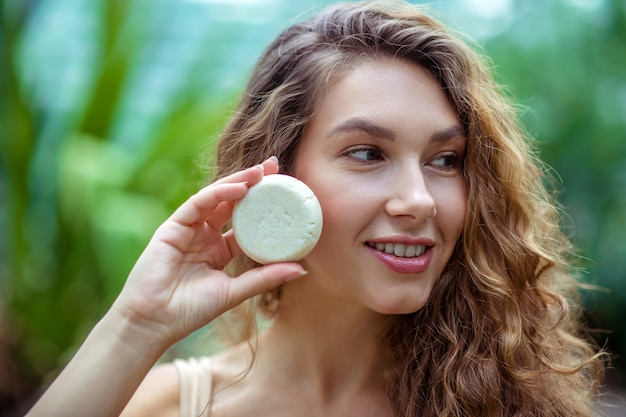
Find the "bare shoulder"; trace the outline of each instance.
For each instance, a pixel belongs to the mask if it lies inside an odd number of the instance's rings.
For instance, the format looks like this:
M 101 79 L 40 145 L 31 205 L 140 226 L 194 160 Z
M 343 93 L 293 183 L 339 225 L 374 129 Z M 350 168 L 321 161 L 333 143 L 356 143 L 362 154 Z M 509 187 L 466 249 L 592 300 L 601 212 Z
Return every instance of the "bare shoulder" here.
M 122 413 L 121 417 L 144 416 L 149 415 L 155 417 L 179 417 L 179 379 L 178 374 L 173 364 L 168 363 L 166 364 L 158 365 L 149 372 L 144 380 L 140 385 Z

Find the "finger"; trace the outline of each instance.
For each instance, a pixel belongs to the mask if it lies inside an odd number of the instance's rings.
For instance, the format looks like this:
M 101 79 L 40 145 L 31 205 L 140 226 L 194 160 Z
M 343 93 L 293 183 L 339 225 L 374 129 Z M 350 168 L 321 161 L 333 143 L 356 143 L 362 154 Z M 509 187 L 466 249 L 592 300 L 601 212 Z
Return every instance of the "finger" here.
M 235 238 L 234 231 L 231 229 L 223 234 L 223 237 L 226 244 L 232 256 L 233 257 L 237 256 L 243 253 Z
M 226 204 L 220 204 L 212 214 L 210 218 L 207 219 L 207 223 L 215 230 L 221 230 L 224 225 L 228 222 L 232 216 L 232 211 L 236 201 L 231 201 Z M 279 169 L 278 164 L 278 159 L 274 157 L 269 158 L 261 164 L 252 168 L 258 168 L 260 166 L 265 175 L 273 174 L 277 173 Z M 253 178 L 248 177 L 248 184 L 251 186 L 255 184 L 257 178 L 254 175 Z M 263 177 L 259 177 L 258 180 L 259 180 Z M 223 179 L 229 178 L 227 176 Z M 241 175 L 237 176 L 241 178 Z
M 232 216 L 233 210 L 234 209 L 235 201 L 226 201 L 219 204 L 212 213 L 211 216 L 206 219 L 206 221 L 209 225 L 212 228 L 216 231 L 221 231 L 225 224 L 229 221 Z
M 248 189 L 248 183 L 228 183 L 226 184 L 214 184 L 204 188 L 184 202 L 171 216 L 170 220 L 177 222 L 184 225 L 192 225 L 208 218 L 211 213 L 216 209 L 221 202 L 240 199 L 244 196 Z
M 265 167 L 263 164 L 259 164 L 226 176 L 214 182 L 213 185 L 228 183 L 239 182 L 246 182 L 251 183 L 258 182 L 262 178 Z
M 279 172 L 279 163 L 278 158 L 277 158 L 273 156 L 265 160 L 261 165 L 263 166 L 264 170 L 264 175 L 266 175 L 275 174 Z
M 242 170 L 227 176 L 216 181 L 215 184 L 219 184 L 227 182 L 241 182 L 245 181 L 252 185 L 259 181 L 263 175 L 258 175 L 259 171 L 265 175 L 278 173 L 279 169 L 278 157 L 272 156 L 261 163 L 251 167 Z
M 247 299 L 275 288 L 284 283 L 306 275 L 306 271 L 298 264 L 294 262 L 288 263 L 279 263 L 262 266 L 248 271 L 236 278 L 232 279 L 231 284 L 229 298 L 231 306 L 236 306 Z

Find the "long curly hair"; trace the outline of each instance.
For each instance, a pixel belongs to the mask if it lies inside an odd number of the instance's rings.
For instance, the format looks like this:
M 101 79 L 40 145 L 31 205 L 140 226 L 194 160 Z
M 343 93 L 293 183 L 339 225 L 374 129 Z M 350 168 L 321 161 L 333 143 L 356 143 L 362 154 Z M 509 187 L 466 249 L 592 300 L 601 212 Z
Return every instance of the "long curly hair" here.
M 520 126 L 518 110 L 494 81 L 486 58 L 475 44 L 433 19 L 423 7 L 390 1 L 375 3 L 347 3 L 331 7 L 316 16 L 285 29 L 260 58 L 237 109 L 221 137 L 217 150 L 217 178 L 222 177 L 275 155 L 280 159 L 282 173 L 289 173 L 303 129 L 314 113 L 316 103 L 329 83 L 363 61 L 401 58 L 427 69 L 434 76 L 456 110 L 468 141 L 463 171 L 468 185 L 468 211 L 465 226 L 452 256 L 434 288 L 427 304 L 415 313 L 393 317 L 380 342 L 388 365 L 388 393 L 396 416 L 592 416 L 593 398 L 603 372 L 601 356 L 583 332 L 578 280 L 571 262 L 573 250 L 559 226 L 561 215 L 551 192 L 548 171 L 537 158 L 533 141 Z M 279 289 L 260 297 L 259 306 L 268 311 L 278 308 Z M 236 274 L 255 265 L 243 256 L 231 262 L 230 270 Z M 242 337 L 249 338 L 252 320 L 249 308 L 245 314 Z

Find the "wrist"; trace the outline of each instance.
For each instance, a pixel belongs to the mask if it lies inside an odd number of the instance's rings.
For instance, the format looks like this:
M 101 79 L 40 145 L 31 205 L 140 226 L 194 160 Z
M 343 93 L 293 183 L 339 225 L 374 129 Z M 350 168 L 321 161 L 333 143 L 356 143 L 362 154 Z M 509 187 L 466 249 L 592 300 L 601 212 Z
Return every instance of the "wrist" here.
M 160 357 L 174 342 L 169 334 L 169 329 L 165 329 L 163 325 L 159 325 L 141 320 L 133 315 L 123 310 L 113 306 L 97 325 L 105 332 L 114 337 L 123 348 L 142 357 L 143 361 L 147 359 L 156 362 Z

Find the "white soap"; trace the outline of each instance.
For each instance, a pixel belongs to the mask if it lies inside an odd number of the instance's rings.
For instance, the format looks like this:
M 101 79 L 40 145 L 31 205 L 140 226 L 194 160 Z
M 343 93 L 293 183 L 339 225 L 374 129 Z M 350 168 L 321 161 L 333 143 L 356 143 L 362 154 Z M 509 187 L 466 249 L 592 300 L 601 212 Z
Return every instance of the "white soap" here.
M 277 262 L 296 261 L 305 257 L 314 247 L 319 239 L 322 229 L 322 211 L 318 200 L 312 190 L 304 183 L 293 177 L 280 174 L 266 175 L 261 181 L 250 188 L 244 198 L 237 202 L 234 208 L 232 221 L 235 238 L 244 253 L 258 263 L 265 264 Z

